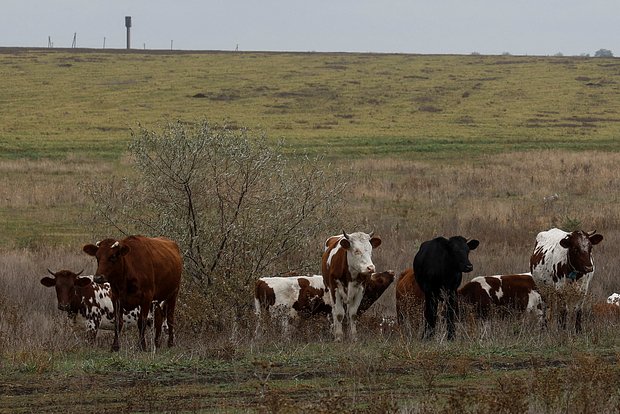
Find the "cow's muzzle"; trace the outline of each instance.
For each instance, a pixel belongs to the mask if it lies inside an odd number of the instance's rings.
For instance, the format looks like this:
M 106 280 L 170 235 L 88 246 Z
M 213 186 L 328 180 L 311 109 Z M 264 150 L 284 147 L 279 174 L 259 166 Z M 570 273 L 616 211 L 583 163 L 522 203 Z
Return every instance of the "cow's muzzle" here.
M 463 272 L 468 273 L 472 271 L 473 271 L 473 266 L 472 264 L 468 264 L 464 266 Z
M 102 284 L 106 282 L 105 277 L 102 275 L 95 275 L 93 278 L 93 280 L 95 283 Z
M 58 309 L 62 311 L 69 311 L 70 309 L 70 305 L 68 304 L 60 304 L 59 302 L 58 307 Z

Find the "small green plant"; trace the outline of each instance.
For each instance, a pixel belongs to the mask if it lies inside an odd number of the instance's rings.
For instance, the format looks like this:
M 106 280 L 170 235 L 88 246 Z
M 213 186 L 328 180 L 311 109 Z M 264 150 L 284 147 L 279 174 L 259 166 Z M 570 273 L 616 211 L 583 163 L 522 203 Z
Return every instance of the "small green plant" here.
M 560 226 L 561 229 L 567 232 L 572 232 L 581 229 L 582 223 L 578 218 L 566 216 L 563 220 Z

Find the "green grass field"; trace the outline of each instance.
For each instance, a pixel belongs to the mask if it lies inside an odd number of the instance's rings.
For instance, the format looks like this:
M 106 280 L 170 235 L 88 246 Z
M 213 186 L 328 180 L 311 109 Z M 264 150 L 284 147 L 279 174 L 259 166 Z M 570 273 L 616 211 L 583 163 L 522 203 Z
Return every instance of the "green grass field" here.
M 486 153 L 557 148 L 573 150 L 597 149 L 617 150 L 620 127 L 620 88 L 615 79 L 620 72 L 620 64 L 613 59 L 552 57 L 383 55 L 367 54 L 259 53 L 179 53 L 30 50 L 0 49 L 1 131 L 0 155 L 4 158 L 65 158 L 68 154 L 95 159 L 117 160 L 130 138 L 130 130 L 139 124 L 152 128 L 170 119 L 194 122 L 199 119 L 263 129 L 272 139 L 286 139 L 295 149 L 328 155 L 332 158 L 400 155 L 410 158 L 462 157 Z

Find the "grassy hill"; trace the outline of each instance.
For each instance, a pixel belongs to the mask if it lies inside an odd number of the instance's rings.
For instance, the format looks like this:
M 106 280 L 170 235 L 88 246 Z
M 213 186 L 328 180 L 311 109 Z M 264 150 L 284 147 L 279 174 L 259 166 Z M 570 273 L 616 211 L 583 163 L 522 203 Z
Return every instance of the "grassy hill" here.
M 98 159 L 117 159 L 124 150 L 132 129 L 141 124 L 150 128 L 167 120 L 195 121 L 200 118 L 263 129 L 274 139 L 286 138 L 294 147 L 313 153 L 329 154 L 332 158 L 402 155 L 408 158 L 448 157 L 533 149 L 591 149 L 618 150 L 620 126 L 620 87 L 616 82 L 620 67 L 616 59 L 553 57 L 388 55 L 380 54 L 249 53 L 218 52 L 210 53 L 27 49 L 0 49 L 0 85 L 2 110 L 0 114 L 0 157 L 5 158 L 64 158 L 68 155 Z

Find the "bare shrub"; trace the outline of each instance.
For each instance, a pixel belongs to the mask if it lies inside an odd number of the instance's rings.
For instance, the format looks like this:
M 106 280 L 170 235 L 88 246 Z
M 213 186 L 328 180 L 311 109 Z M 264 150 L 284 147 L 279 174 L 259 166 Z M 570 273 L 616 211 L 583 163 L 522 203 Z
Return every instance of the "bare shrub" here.
M 240 320 L 249 307 L 253 283 L 258 277 L 288 270 L 316 269 L 319 262 L 321 238 L 325 238 L 324 229 L 339 216 L 338 205 L 344 185 L 332 169 L 321 161 L 300 156 L 291 161 L 283 155 L 284 145 L 270 143 L 264 134 L 252 132 L 243 128 L 211 125 L 205 121 L 195 126 L 173 123 L 167 124 L 161 132 L 141 129 L 134 134 L 130 147 L 136 179 L 102 179 L 87 188 L 95 201 L 97 219 L 107 225 L 107 230 L 129 234 L 164 235 L 178 242 L 184 257 L 186 275 L 183 288 L 188 298 L 198 292 L 206 297 L 192 315 L 199 323 L 211 322 L 223 328 L 231 325 L 226 321 L 230 314 Z

